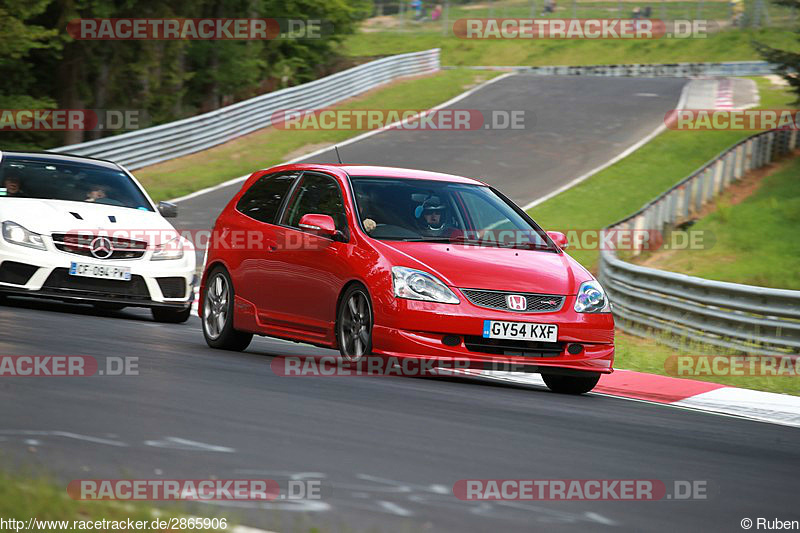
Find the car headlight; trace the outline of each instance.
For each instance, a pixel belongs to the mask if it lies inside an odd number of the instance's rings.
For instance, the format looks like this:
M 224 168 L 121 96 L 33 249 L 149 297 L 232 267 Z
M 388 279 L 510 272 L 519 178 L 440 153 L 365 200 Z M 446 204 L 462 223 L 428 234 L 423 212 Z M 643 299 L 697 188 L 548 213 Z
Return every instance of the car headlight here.
M 35 233 L 12 221 L 4 221 L 2 224 L 2 232 L 4 239 L 8 242 L 19 245 L 46 251 L 46 247 L 42 235 Z
M 433 275 L 423 271 L 405 267 L 392 267 L 392 274 L 394 293 L 395 297 L 400 298 L 429 301 L 451 304 L 456 304 L 461 303 L 456 296 L 446 285 Z
M 591 280 L 582 283 L 579 289 L 574 308 L 575 311 L 581 313 L 589 313 L 610 312 L 610 303 L 600 283 L 595 280 Z
M 151 258 L 152 261 L 163 260 L 173 260 L 182 259 L 184 255 L 184 246 L 180 237 L 177 237 L 167 242 L 156 247 Z

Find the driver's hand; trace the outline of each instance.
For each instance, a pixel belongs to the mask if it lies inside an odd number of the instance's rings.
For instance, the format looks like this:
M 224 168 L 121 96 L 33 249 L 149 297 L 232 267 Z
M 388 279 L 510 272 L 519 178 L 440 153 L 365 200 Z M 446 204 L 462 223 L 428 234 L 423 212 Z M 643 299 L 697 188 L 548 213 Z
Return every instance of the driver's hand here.
M 368 218 L 363 220 L 364 227 L 367 232 L 372 232 L 377 226 L 376 222 L 372 219 Z

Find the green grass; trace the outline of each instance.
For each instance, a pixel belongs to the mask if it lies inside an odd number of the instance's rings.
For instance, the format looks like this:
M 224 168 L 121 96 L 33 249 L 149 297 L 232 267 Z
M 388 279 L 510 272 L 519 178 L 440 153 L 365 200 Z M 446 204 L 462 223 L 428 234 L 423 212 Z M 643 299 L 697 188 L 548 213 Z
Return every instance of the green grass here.
M 547 229 L 564 231 L 572 229 L 598 230 L 629 215 L 713 158 L 729 146 L 753 133 L 740 131 L 678 131 L 668 130 L 629 156 L 578 185 L 529 210 L 534 219 Z M 794 97 L 782 87 L 774 87 L 766 79 L 758 78 L 762 108 L 788 108 Z M 573 247 L 569 253 L 589 269 L 595 270 L 599 255 L 596 249 L 581 250 Z
M 623 333 L 618 330 L 615 336 L 615 368 L 622 368 L 642 372 L 663 375 L 671 375 L 666 371 L 665 364 L 669 357 L 677 355 L 728 355 L 724 353 L 704 351 L 700 348 L 689 351 L 674 349 L 653 339 L 647 339 Z M 787 376 L 705 376 L 686 378 L 763 391 L 796 395 L 800 395 L 800 378 Z
M 350 56 L 367 57 L 388 55 L 434 48 L 442 48 L 442 65 L 463 66 L 497 65 L 510 66 L 564 65 L 584 65 L 630 63 L 709 62 L 761 59 L 751 44 L 753 40 L 788 49 L 797 49 L 798 45 L 793 33 L 786 29 L 771 28 L 759 30 L 734 30 L 715 33 L 704 39 L 610 40 L 466 40 L 451 36 L 445 37 L 439 32 L 422 30 L 403 32 L 391 31 L 361 32 L 350 37 L 344 42 L 344 52 Z
M 69 521 L 68 528 L 52 527 L 40 527 L 41 531 L 82 531 L 74 526 L 74 521 L 125 521 L 129 519 L 133 522 L 142 521 L 151 524 L 154 519 L 154 507 L 142 502 L 96 501 L 82 501 L 69 498 L 66 489 L 66 484 L 59 484 L 40 476 L 25 476 L 0 472 L 0 517 L 5 520 L 14 519 L 25 522 L 32 518 L 42 521 Z M 172 517 L 179 518 L 189 516 L 180 512 L 161 510 L 158 514 L 158 520 L 168 520 Z
M 256 169 L 269 167 L 318 148 L 340 142 L 364 132 L 351 130 L 281 130 L 274 128 L 266 128 L 214 148 L 138 170 L 134 173 L 156 201 L 178 197 L 252 172 Z M 332 108 L 337 109 L 428 109 L 446 101 L 480 82 L 499 74 L 492 72 L 478 72 L 458 69 L 440 72 L 434 75 L 397 82 L 348 101 Z M 346 158 L 346 149 L 342 149 L 342 156 Z
M 740 203 L 732 205 L 725 193 L 718 199 L 716 211 L 701 219 L 692 227 L 693 231 L 709 232 L 715 238 L 710 248 L 681 253 L 658 252 L 655 257 L 658 262 L 648 264 L 653 267 L 710 279 L 770 287 L 800 290 L 800 270 L 797 265 L 800 254 L 800 178 L 800 157 L 782 164 L 778 171 L 764 178 L 756 192 Z

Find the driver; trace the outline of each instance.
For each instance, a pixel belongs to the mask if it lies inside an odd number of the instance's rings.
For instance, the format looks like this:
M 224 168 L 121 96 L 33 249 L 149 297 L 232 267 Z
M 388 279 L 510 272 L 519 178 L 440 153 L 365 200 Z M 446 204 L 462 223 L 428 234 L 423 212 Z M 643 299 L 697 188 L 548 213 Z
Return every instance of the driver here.
M 17 175 L 9 174 L 4 178 L 3 186 L 6 190 L 6 196 L 24 196 L 22 189 L 21 183 L 21 179 Z
M 445 234 L 447 209 L 440 201 L 437 197 L 430 197 L 422 204 L 415 209 L 415 216 L 419 223 L 423 234 L 427 236 L 442 236 Z
M 96 202 L 99 200 L 107 197 L 106 188 L 100 185 L 93 185 L 87 193 L 85 201 L 90 202 Z

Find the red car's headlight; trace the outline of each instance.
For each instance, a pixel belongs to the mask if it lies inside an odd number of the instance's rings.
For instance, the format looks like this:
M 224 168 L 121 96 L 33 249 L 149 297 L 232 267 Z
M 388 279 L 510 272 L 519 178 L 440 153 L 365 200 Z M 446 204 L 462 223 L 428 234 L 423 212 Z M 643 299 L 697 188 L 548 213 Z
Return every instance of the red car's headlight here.
M 402 298 L 452 304 L 456 304 L 460 303 L 459 299 L 446 285 L 433 275 L 420 270 L 404 267 L 392 267 L 392 274 L 394 293 L 395 297 Z

